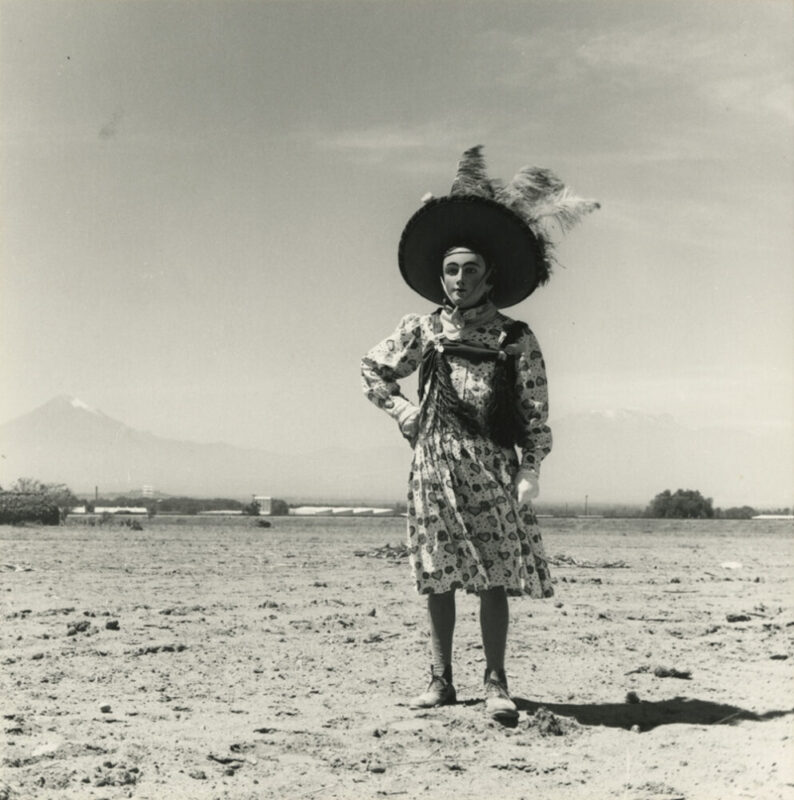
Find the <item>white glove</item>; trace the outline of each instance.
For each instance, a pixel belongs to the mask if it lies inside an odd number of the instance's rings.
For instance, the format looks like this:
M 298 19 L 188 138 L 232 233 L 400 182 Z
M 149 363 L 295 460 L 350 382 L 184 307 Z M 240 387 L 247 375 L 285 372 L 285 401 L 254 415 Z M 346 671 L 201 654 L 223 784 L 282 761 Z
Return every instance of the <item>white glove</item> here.
M 397 420 L 400 430 L 405 438 L 411 441 L 415 438 L 418 432 L 418 428 L 420 409 L 412 404 L 407 404 L 404 408 L 400 410 Z
M 539 494 L 539 480 L 537 474 L 532 470 L 520 469 L 513 480 L 514 490 L 519 507 L 529 506 L 531 500 L 535 499 Z

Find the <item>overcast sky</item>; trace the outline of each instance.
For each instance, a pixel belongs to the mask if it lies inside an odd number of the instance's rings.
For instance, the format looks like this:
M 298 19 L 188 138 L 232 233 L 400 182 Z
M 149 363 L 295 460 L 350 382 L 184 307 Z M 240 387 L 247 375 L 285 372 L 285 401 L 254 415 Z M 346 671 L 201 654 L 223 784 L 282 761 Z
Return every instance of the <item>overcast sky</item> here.
M 163 436 L 298 451 L 328 446 L 399 444 L 393 423 L 362 399 L 359 358 L 408 312 L 432 309 L 401 282 L 395 258 L 400 231 L 425 192 L 447 193 L 461 151 L 481 142 L 493 176 L 509 178 L 525 163 L 551 167 L 580 195 L 598 198 L 603 206 L 559 245 L 560 266 L 548 286 L 508 312 L 531 323 L 547 358 L 553 418 L 580 411 L 628 408 L 671 415 L 684 424 L 792 430 L 794 345 L 794 111 L 793 4 L 787 0 L 520 2 L 374 2 L 151 2 L 0 0 L 0 98 L 2 110 L 0 422 L 27 412 L 58 394 L 70 394 L 131 425 Z

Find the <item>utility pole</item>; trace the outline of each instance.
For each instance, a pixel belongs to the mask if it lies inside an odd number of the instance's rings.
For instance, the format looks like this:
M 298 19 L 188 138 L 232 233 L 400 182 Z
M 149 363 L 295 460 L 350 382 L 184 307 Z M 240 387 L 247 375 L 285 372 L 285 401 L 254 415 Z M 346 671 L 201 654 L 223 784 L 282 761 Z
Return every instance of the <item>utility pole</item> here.
M 584 515 L 587 516 L 588 514 L 588 499 L 589 497 L 586 493 L 585 498 Z

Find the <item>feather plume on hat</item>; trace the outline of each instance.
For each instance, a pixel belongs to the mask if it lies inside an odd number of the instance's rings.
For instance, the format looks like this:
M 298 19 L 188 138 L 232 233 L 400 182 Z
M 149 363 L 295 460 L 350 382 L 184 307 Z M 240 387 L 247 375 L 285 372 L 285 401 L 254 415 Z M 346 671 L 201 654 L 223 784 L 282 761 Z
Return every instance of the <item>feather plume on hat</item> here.
M 494 198 L 495 193 L 493 185 L 487 175 L 485 162 L 482 152 L 482 145 L 477 145 L 465 151 L 458 164 L 456 177 L 450 190 L 450 196 L 460 195 L 475 196 Z
M 597 201 L 576 196 L 565 185 L 550 169 L 528 165 L 522 168 L 506 186 L 499 181 L 488 178 L 481 144 L 465 151 L 458 165 L 457 174 L 450 191 L 450 196 L 477 196 L 491 198 L 509 208 L 521 217 L 536 236 L 542 239 L 545 246 L 550 248 L 555 225 L 559 228 L 559 232 L 566 233 L 586 215 L 601 207 Z
M 495 199 L 518 213 L 536 233 L 546 239 L 550 238 L 551 224 L 556 223 L 562 233 L 566 233 L 587 214 L 601 207 L 596 200 L 582 198 L 574 195 L 550 169 L 537 167 L 523 167 L 507 185 L 496 194 Z

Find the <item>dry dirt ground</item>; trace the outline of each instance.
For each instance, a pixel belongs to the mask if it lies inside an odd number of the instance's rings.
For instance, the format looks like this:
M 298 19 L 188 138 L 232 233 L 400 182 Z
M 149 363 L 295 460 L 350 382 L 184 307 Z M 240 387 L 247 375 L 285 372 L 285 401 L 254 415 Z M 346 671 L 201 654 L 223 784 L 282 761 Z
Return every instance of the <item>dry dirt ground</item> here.
M 659 522 L 636 520 L 543 520 L 548 555 L 554 556 L 557 597 L 545 601 L 513 600 L 508 675 L 521 712 L 517 726 L 507 729 L 486 719 L 479 691 L 483 665 L 474 597 L 459 597 L 455 667 L 459 704 L 426 712 L 410 711 L 403 700 L 426 686 L 428 665 L 423 602 L 412 593 L 406 560 L 386 556 L 385 544 L 402 542 L 403 520 L 273 518 L 271 528 L 256 527 L 253 520 L 160 519 L 136 531 L 117 523 L 96 528 L 72 519 L 65 528 L 0 528 L 2 575 L 2 764 L 0 798 L 471 798 L 715 800 L 794 797 L 792 665 L 794 532 L 789 522 Z

